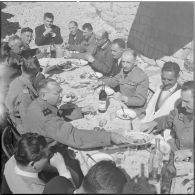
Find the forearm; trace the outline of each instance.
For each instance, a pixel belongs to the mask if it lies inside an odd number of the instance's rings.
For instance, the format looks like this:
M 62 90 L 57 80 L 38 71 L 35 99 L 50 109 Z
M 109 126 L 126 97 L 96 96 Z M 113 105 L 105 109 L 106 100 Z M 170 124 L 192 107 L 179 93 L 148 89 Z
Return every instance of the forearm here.
M 93 63 L 90 65 L 98 71 L 106 75 L 110 73 L 111 72 L 111 68 L 112 68 L 109 63 L 110 62 L 105 63 L 100 61 L 100 60 L 95 59 Z
M 169 115 L 165 115 L 165 116 L 160 117 L 153 120 L 157 122 L 157 128 L 159 132 L 165 129 L 172 129 L 172 122 L 169 118 Z
M 86 58 L 86 53 L 72 53 L 71 56 L 71 58 L 80 59 L 88 60 Z
M 38 35 L 36 35 L 35 42 L 37 46 L 42 46 L 40 45 L 44 44 L 45 41 L 49 35 L 48 34 L 44 36 L 42 33 L 42 35 L 40 34 Z
M 67 169 L 65 163 L 61 165 L 57 167 L 56 167 L 58 171 L 59 175 L 70 179 L 71 177 L 70 171 Z
M 136 95 L 138 96 L 134 96 L 128 97 L 128 101 L 126 103 L 127 106 L 135 106 L 139 107 L 144 106 L 146 99 L 143 97 Z
M 113 88 L 118 86 L 119 84 L 119 82 L 117 78 L 115 77 L 108 77 L 101 80 L 105 83 L 105 85 L 109 86 Z

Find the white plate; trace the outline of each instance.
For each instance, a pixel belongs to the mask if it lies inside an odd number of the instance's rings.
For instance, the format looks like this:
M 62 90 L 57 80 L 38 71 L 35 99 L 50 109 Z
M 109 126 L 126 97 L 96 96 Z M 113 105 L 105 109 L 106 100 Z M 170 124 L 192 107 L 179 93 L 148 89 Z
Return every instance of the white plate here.
M 104 153 L 97 153 L 90 155 L 96 162 L 98 162 L 104 160 L 110 160 L 114 161 L 113 157 L 111 155 Z M 89 157 L 87 157 L 87 164 L 91 167 L 96 163 Z
M 140 145 L 144 145 L 150 142 L 151 142 L 152 137 L 151 136 L 151 135 L 146 133 L 140 132 L 129 132 L 126 137 L 128 139 L 128 143 L 130 143 L 130 144 L 139 146 Z
M 164 140 L 160 139 L 160 151 L 165 154 L 168 154 L 169 153 L 171 148 L 170 149 L 170 145 L 166 142 Z M 155 139 L 152 139 L 151 142 L 153 144 L 155 144 Z
M 114 90 L 111 88 L 107 86 L 105 86 L 105 90 L 108 96 L 113 95 L 114 94 Z M 103 88 L 101 87 L 100 86 L 97 90 L 98 95 L 99 94 L 101 89 Z
M 81 59 L 69 59 L 69 61 L 71 61 L 74 65 L 79 66 L 84 66 L 88 64 L 88 61 Z
M 121 119 L 125 120 L 129 120 L 131 118 L 132 119 L 136 118 L 136 112 L 134 110 L 130 109 L 126 109 L 125 108 L 123 113 L 123 110 L 121 109 L 116 112 L 116 116 L 120 118 Z M 124 117 L 124 113 L 125 111 L 125 113 L 127 116 L 128 117 Z
M 103 76 L 103 74 L 99 72 L 96 72 L 94 73 L 97 78 L 102 78 Z
M 62 101 L 65 103 L 70 102 L 74 102 L 79 99 L 78 98 L 74 93 L 74 98 L 68 97 L 65 95 L 63 96 Z

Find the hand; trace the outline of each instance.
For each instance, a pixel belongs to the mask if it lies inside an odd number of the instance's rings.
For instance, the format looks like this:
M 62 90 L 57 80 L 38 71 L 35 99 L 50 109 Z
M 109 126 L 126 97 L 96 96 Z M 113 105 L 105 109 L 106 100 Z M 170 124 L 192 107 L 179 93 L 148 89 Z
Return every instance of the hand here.
M 43 34 L 44 36 L 50 33 L 52 33 L 52 28 L 47 28 Z
M 98 82 L 94 82 L 90 84 L 90 87 L 93 89 L 95 89 L 102 85 L 104 83 L 101 81 L 96 81 Z
M 92 61 L 93 63 L 95 59 L 94 58 L 90 53 L 87 53 L 85 56 L 87 61 L 92 63 Z
M 65 165 L 64 159 L 62 155 L 58 152 L 56 154 L 55 152 L 53 156 L 50 160 L 50 165 L 57 168 L 58 169 L 63 166 Z
M 89 105 L 90 106 L 86 106 L 82 108 L 82 112 L 85 113 L 94 113 L 95 111 L 94 107 Z
M 142 123 L 140 127 L 140 131 L 144 132 L 151 133 L 156 126 L 157 126 L 157 122 L 153 121 L 145 123 Z
M 186 150 L 181 150 L 175 151 L 175 162 L 177 162 L 188 161 L 191 156 L 192 158 L 192 151 L 189 149 L 184 149 Z
M 117 145 L 118 144 L 128 143 L 128 140 L 123 136 L 117 133 L 113 132 L 111 132 L 111 140 L 113 143 Z
M 115 94 L 114 92 L 113 98 L 119 101 L 123 100 L 122 99 L 122 96 L 120 92 L 116 92 Z

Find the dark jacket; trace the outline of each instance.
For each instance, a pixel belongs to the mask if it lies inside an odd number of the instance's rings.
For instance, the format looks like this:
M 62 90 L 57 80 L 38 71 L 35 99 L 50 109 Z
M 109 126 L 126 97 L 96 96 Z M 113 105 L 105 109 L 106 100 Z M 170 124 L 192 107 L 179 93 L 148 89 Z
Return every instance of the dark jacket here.
M 40 46 L 47 45 L 51 44 L 53 39 L 54 44 L 62 44 L 63 40 L 61 36 L 60 29 L 59 27 L 54 25 L 52 27 L 52 31 L 57 35 L 54 37 L 53 38 L 52 37 L 51 34 L 47 34 L 45 37 L 43 34 L 45 32 L 45 28 L 44 23 L 43 25 L 37 26 L 35 29 L 35 41 L 36 45 Z
M 83 36 L 83 32 L 79 29 L 78 28 L 76 35 L 72 35 L 70 32 L 69 37 L 68 43 L 70 46 L 69 45 L 69 50 L 74 51 L 78 51 L 78 48 L 81 43 L 82 42 L 84 38 Z
M 96 71 L 100 72 L 105 76 L 111 76 L 112 71 L 113 67 L 113 58 L 111 50 L 111 44 L 109 40 L 108 41 L 103 47 L 96 47 L 96 49 L 93 55 L 95 60 L 91 65 L 92 68 Z

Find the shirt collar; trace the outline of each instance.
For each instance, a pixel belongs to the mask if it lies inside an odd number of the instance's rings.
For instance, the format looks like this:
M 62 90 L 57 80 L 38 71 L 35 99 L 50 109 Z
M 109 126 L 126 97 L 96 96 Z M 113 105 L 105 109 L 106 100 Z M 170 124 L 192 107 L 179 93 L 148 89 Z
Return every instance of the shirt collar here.
M 15 173 L 19 175 L 27 177 L 38 178 L 38 173 L 34 173 L 25 171 L 20 169 L 16 164 L 15 166 Z
M 177 87 L 178 85 L 178 83 L 176 83 L 173 87 L 168 90 L 166 90 L 168 92 L 173 93 Z M 161 86 L 161 90 L 162 88 L 164 86 Z M 166 91 L 164 90 L 162 90 L 164 91 Z

